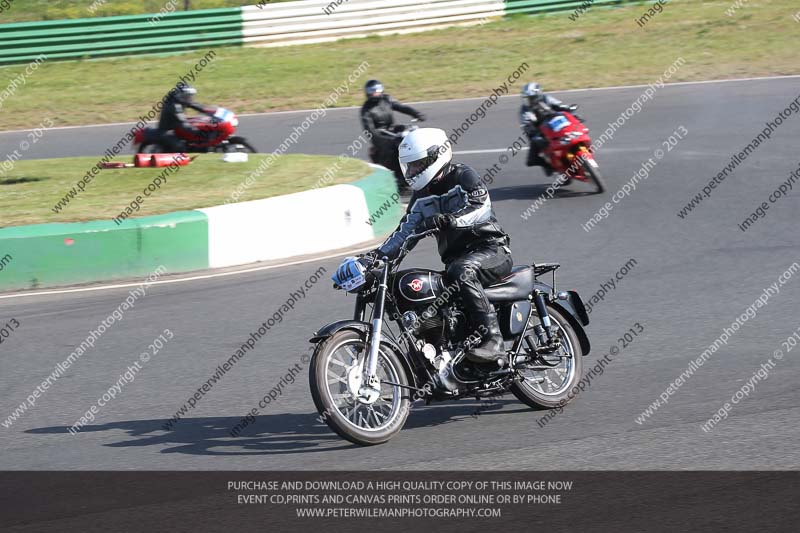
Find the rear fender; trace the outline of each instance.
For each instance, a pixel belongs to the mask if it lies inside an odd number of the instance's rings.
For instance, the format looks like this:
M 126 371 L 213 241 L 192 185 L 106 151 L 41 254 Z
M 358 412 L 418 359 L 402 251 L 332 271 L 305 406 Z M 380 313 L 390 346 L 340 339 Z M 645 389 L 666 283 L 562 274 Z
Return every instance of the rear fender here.
M 324 326 L 314 333 L 309 342 L 319 345 L 332 335 L 342 330 L 350 330 L 365 334 L 369 331 L 370 324 L 366 322 L 349 319 L 350 320 L 342 320 L 330 323 Z M 413 367 L 406 354 L 395 341 L 382 333 L 381 343 L 389 347 L 398 357 L 402 364 L 407 377 L 411 386 L 417 387 L 418 380 L 416 374 L 413 370 Z
M 560 300 L 556 299 L 551 301 L 550 304 L 562 313 L 567 319 L 578 337 L 581 347 L 584 356 L 589 354 L 591 348 L 590 343 L 583 326 L 589 323 L 588 315 L 581 299 L 575 291 L 568 291 L 568 300 Z
M 586 355 L 590 352 L 591 346 L 587 335 L 583 326 L 589 325 L 589 318 L 582 300 L 576 291 L 567 291 L 568 300 L 550 299 L 549 304 L 555 308 L 565 316 L 578 337 L 583 354 Z M 534 289 L 541 291 L 548 295 L 553 294 L 552 286 L 537 280 L 534 285 Z

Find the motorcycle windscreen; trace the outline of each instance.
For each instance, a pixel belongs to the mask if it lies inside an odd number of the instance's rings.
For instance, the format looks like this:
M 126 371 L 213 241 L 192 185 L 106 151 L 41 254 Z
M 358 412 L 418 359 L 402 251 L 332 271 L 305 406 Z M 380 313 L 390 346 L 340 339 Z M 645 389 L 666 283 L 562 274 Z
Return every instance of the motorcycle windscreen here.
M 557 133 L 570 125 L 570 121 L 566 117 L 562 115 L 558 115 L 547 122 L 548 127 L 554 132 Z

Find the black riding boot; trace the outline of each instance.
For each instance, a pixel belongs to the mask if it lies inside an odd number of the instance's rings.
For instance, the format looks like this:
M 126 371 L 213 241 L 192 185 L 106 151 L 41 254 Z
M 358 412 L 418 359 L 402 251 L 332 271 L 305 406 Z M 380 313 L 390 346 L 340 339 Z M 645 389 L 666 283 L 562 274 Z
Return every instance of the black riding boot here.
M 481 312 L 472 317 L 474 325 L 478 328 L 477 331 L 482 337 L 481 344 L 470 350 L 467 354 L 467 359 L 472 362 L 477 363 L 492 363 L 497 361 L 504 353 L 504 348 L 502 335 L 499 326 L 498 320 L 495 312 Z
M 539 154 L 539 149 L 537 143 L 531 141 L 526 162 L 526 166 L 530 167 L 534 166 L 538 166 L 543 163 L 542 159 Z
M 549 176 L 553 174 L 553 170 L 548 161 L 539 153 L 547 147 L 548 143 L 544 138 L 538 136 L 533 138 L 532 137 L 526 162 L 526 166 L 530 167 L 535 166 L 541 166 L 547 175 Z

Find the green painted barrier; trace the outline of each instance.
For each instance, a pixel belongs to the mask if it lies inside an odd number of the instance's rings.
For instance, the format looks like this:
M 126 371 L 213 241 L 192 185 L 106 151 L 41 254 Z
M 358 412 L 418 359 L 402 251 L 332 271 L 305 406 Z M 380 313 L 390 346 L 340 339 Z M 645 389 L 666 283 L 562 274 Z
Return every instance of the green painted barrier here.
M 623 4 L 636 2 L 640 2 L 643 0 L 592 0 L 589 6 L 586 0 L 505 0 L 505 15 L 521 13 L 536 13 L 563 12 L 576 9 L 582 6 L 588 8 Z
M 373 233 L 377 238 L 394 230 L 403 214 L 403 208 L 400 202 L 394 173 L 383 168 L 378 168 L 362 179 L 349 184 L 360 188 L 364 193 L 367 202 L 368 212 L 371 218 Z
M 169 214 L 127 220 L 118 226 L 112 221 L 21 226 L 0 229 L 0 290 L 34 289 L 39 287 L 81 283 L 121 278 L 145 276 L 162 264 L 168 273 L 208 268 L 208 224 L 205 215 L 197 211 L 183 211 Z
M 106 220 L 75 223 L 58 223 L 17 226 L 0 229 L 0 292 L 77 284 L 147 276 L 160 266 L 170 274 L 210 268 L 209 258 L 214 255 L 209 232 L 220 221 L 198 209 L 124 220 L 121 224 Z M 372 217 L 372 235 L 379 237 L 392 231 L 403 214 L 393 172 L 376 166 L 367 176 L 348 184 L 362 190 L 368 212 Z M 299 220 L 308 221 L 307 214 L 298 212 Z M 245 238 L 239 245 L 248 246 Z M 361 213 L 364 204 L 358 204 Z
M 145 53 L 170 53 L 219 46 L 236 46 L 242 44 L 242 21 L 241 8 L 225 8 L 171 13 L 89 18 L 82 19 L 6 24 L 0 26 L 0 65 L 29 62 L 43 54 L 50 60 L 63 60 L 127 55 Z
M 154 53 L 171 53 L 220 46 L 242 46 L 245 39 L 244 12 L 259 13 L 254 7 L 242 8 L 232 8 L 189 11 L 160 14 L 134 15 L 8 24 L 0 25 L 0 65 L 30 62 L 43 54 L 50 60 L 68 60 Z M 643 0 L 593 0 L 590 6 L 586 0 L 505 0 L 504 15 L 530 13 L 566 12 L 580 7 L 597 7 L 638 2 Z M 279 10 L 264 18 L 278 28 L 286 24 L 287 39 L 295 38 L 304 31 L 302 22 L 304 17 L 299 15 L 283 16 Z M 362 18 L 364 26 L 369 23 L 369 10 L 376 7 L 366 3 L 365 11 L 354 15 Z M 280 5 L 287 9 L 304 8 L 305 2 L 288 2 Z M 308 31 L 312 31 L 313 24 L 308 24 Z

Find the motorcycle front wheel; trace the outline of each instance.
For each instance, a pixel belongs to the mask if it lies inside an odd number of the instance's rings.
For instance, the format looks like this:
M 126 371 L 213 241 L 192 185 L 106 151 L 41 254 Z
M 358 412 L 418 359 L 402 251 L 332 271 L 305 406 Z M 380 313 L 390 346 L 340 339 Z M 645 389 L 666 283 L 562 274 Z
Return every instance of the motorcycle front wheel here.
M 605 181 L 600 172 L 599 167 L 594 160 L 587 159 L 583 161 L 583 167 L 586 174 L 595 184 L 597 188 L 597 193 L 601 193 L 605 192 L 606 188 Z
M 138 147 L 137 153 L 144 154 L 151 154 L 168 153 L 169 151 L 165 147 L 158 143 L 154 143 L 143 143 Z
M 309 377 L 312 396 L 316 407 L 322 418 L 333 431 L 348 441 L 365 446 L 385 443 L 401 430 L 408 416 L 411 404 L 408 389 L 386 382 L 408 386 L 408 378 L 397 354 L 387 345 L 381 345 L 378 358 L 377 375 L 381 382 L 380 393 L 374 401 L 366 402 L 359 399 L 358 394 L 366 355 L 365 350 L 364 334 L 353 330 L 341 330 L 319 344 L 311 360 Z

